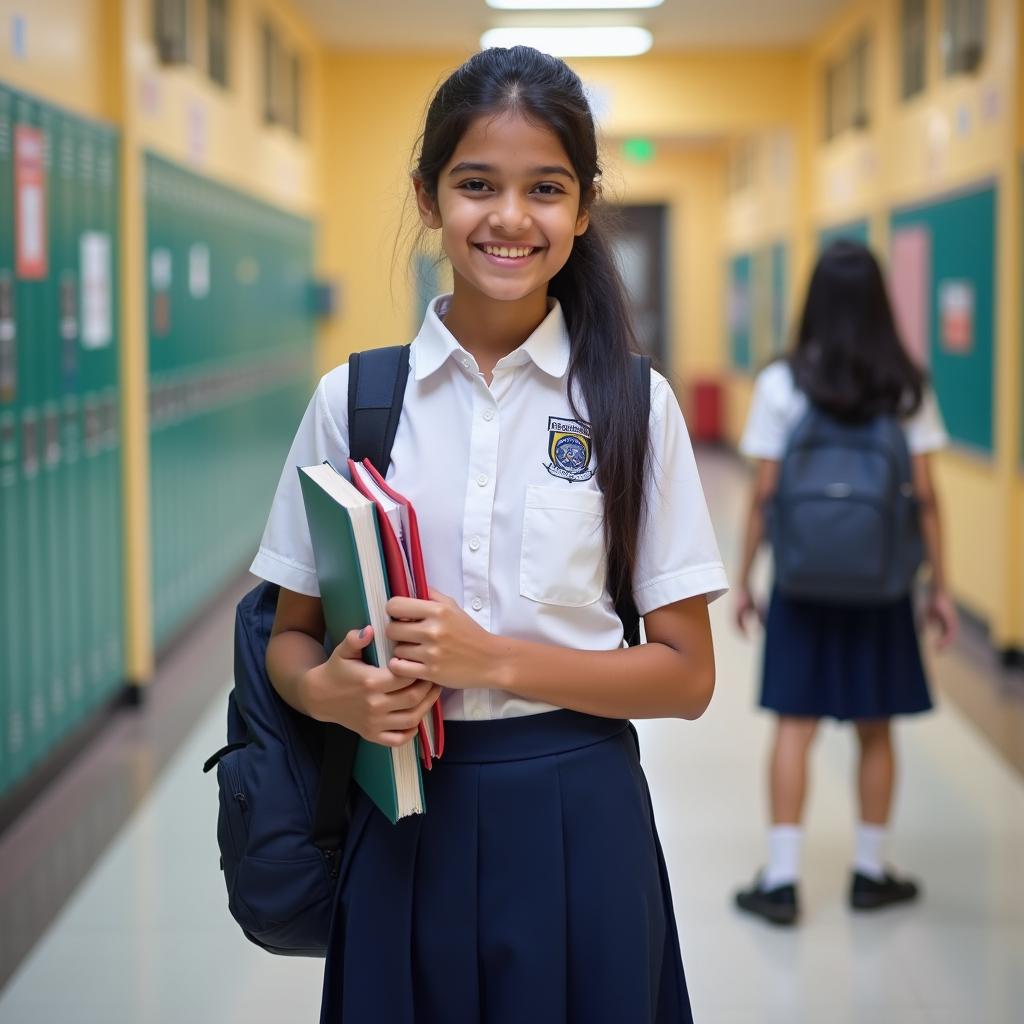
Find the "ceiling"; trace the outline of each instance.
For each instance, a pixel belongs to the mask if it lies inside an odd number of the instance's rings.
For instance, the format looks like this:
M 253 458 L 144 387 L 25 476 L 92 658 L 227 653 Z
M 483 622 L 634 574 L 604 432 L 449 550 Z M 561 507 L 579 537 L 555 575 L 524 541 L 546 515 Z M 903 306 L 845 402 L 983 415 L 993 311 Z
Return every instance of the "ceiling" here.
M 591 12 L 500 12 L 486 6 L 485 0 L 291 0 L 328 45 L 339 49 L 477 50 L 481 33 L 487 28 L 504 25 L 638 24 L 653 30 L 655 51 L 700 48 L 754 47 L 790 47 L 800 45 L 815 35 L 850 0 L 666 0 L 661 7 L 646 10 Z

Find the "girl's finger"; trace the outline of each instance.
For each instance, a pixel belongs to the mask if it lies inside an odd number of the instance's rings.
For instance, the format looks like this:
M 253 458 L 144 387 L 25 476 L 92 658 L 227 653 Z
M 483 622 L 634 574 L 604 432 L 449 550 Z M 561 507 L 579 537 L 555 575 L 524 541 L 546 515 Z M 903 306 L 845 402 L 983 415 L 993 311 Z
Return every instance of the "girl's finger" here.
M 390 747 L 399 747 L 412 740 L 418 730 L 416 726 L 412 728 L 403 730 L 392 730 L 381 733 L 378 738 L 373 741 L 382 745 Z
M 385 607 L 387 614 L 393 619 L 419 621 L 426 617 L 432 609 L 432 602 L 406 597 L 394 597 L 389 599 Z
M 390 672 L 394 675 L 404 680 L 429 679 L 429 674 L 424 665 L 418 662 L 407 660 L 397 657 L 393 657 L 390 661 L 388 667 Z

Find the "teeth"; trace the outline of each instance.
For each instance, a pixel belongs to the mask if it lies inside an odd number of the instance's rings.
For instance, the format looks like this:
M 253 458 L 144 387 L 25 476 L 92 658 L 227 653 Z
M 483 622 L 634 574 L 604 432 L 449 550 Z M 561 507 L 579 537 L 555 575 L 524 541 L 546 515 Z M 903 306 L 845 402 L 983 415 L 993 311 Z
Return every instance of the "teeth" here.
M 527 256 L 532 253 L 533 247 L 503 247 L 484 245 L 483 248 L 486 253 L 506 258 L 521 258 Z

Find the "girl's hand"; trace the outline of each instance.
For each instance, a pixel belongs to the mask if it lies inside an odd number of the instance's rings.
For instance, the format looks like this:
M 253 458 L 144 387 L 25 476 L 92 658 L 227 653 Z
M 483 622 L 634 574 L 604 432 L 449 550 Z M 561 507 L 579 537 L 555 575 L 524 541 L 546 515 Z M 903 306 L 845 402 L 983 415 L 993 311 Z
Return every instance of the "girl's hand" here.
M 737 591 L 734 615 L 736 624 L 740 632 L 746 636 L 748 632 L 747 623 L 752 615 L 762 626 L 764 622 L 764 615 L 756 603 L 748 587 L 742 586 Z
M 440 685 L 458 689 L 485 686 L 495 668 L 498 659 L 495 636 L 476 623 L 453 599 L 431 588 L 429 592 L 430 600 L 396 597 L 387 602 L 386 610 L 393 620 L 387 628 L 387 635 L 395 644 L 393 657 L 389 666 L 391 672 L 407 681 L 425 679 Z
M 958 614 L 954 603 L 948 592 L 944 588 L 930 589 L 925 609 L 925 618 L 927 623 L 932 623 L 937 627 L 938 633 L 936 641 L 936 649 L 942 650 L 949 646 L 955 639 L 958 633 Z
M 391 747 L 400 746 L 412 739 L 420 722 L 440 695 L 440 688 L 428 681 L 413 682 L 361 661 L 361 652 L 373 639 L 372 626 L 360 631 L 350 631 L 325 662 L 307 673 L 304 681 L 306 706 L 316 720 L 344 725 L 369 741 Z

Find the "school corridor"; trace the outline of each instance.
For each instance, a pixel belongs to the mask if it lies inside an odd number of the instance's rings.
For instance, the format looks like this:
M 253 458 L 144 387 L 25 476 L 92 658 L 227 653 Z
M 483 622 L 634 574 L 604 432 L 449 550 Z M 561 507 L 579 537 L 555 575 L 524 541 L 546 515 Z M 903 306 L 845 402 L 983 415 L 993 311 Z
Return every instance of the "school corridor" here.
M 719 682 L 711 708 L 699 722 L 640 722 L 641 744 L 671 878 L 695 1020 L 727 1024 L 1016 1024 L 1024 1007 L 1024 890 L 1019 873 L 1024 845 L 1024 776 L 956 703 L 959 686 L 989 692 L 1021 736 L 1024 677 L 997 669 L 966 641 L 934 663 L 938 710 L 898 729 L 902 769 L 891 849 L 892 860 L 924 883 L 921 904 L 856 917 L 845 905 L 853 830 L 851 736 L 836 726 L 825 729 L 815 756 L 803 884 L 804 922 L 788 932 L 740 916 L 731 905 L 731 892 L 749 879 L 763 855 L 763 780 L 769 716 L 754 711 L 756 645 L 739 638 L 724 600 L 715 606 L 714 622 Z M 223 741 L 229 606 L 221 601 L 193 640 L 172 655 L 161 688 L 190 688 L 213 660 L 222 674 L 195 703 L 196 725 L 177 732 L 182 709 L 165 706 L 122 716 L 83 758 L 75 776 L 56 783 L 0 840 L 5 974 L 25 954 L 0 993 L 2 1024 L 71 1021 L 87 1024 L 201 1024 L 316 1020 L 323 962 L 272 957 L 248 943 L 228 915 L 214 833 L 217 808 L 216 780 L 201 773 L 201 764 Z M 735 551 L 746 474 L 729 455 L 706 453 L 700 466 L 725 553 Z M 30 949 L 18 949 L 19 938 L 49 912 L 55 916 Z M 59 907 L 52 907 L 51 888 L 67 893 Z M 171 751 L 164 730 L 177 733 Z
M 921 634 L 936 711 L 897 722 L 898 787 L 886 859 L 923 885 L 920 902 L 857 915 L 846 905 L 855 831 L 855 735 L 826 723 L 812 751 L 798 927 L 780 929 L 737 912 L 732 899 L 765 862 L 770 715 L 758 709 L 762 635 L 743 637 L 734 625 L 735 591 L 712 605 L 718 688 L 702 719 L 637 722 L 673 894 L 696 1024 L 1022 1024 L 1024 1017 L 1024 38 L 1021 0 L 337 0 L 0 0 L 0 1024 L 300 1024 L 318 1019 L 322 961 L 270 956 L 247 942 L 228 914 L 216 840 L 217 782 L 201 765 L 224 741 L 235 613 L 291 441 L 318 379 L 357 350 L 411 341 L 431 300 L 454 286 L 435 231 L 422 231 L 409 180 L 428 100 L 437 85 L 479 48 L 527 43 L 564 57 L 582 79 L 598 132 L 602 199 L 613 215 L 612 245 L 642 348 L 671 382 L 685 417 L 726 570 L 735 586 L 754 472 L 738 451 L 760 371 L 793 348 L 812 268 L 833 241 L 855 241 L 878 258 L 906 356 L 926 376 L 948 443 L 930 457 L 941 510 L 946 576 L 962 629 L 946 653 Z M 759 559 L 753 588 L 763 600 L 772 584 L 769 558 Z

